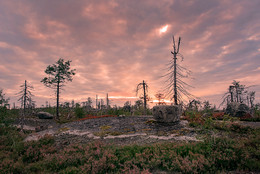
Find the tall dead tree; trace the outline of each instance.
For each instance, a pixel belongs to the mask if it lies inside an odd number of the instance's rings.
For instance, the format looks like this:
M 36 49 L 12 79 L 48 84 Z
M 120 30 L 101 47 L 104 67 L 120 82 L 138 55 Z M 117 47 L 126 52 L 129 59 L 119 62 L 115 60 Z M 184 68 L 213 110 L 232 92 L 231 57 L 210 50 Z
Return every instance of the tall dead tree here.
M 174 52 L 171 51 L 172 55 L 173 53 L 174 59 L 173 57 L 174 61 L 174 101 L 175 105 L 178 105 L 177 94 L 177 70 L 176 65 L 177 55 L 179 52 L 179 50 L 181 38 L 179 37 L 178 45 L 177 50 L 175 44 L 174 35 L 173 37 L 173 50 Z
M 98 95 L 96 95 L 96 109 L 98 109 Z
M 162 77 L 168 77 L 166 81 L 167 85 L 165 89 L 166 92 L 166 96 L 171 98 L 171 100 L 174 99 L 174 104 L 177 105 L 182 99 L 183 101 L 183 95 L 189 98 L 194 98 L 194 96 L 187 91 L 186 88 L 188 87 L 192 87 L 183 81 L 182 78 L 188 78 L 191 72 L 187 69 L 177 64 L 177 60 L 179 56 L 180 57 L 182 62 L 184 58 L 182 54 L 179 53 L 181 41 L 181 38 L 179 37 L 178 43 L 176 46 L 174 35 L 173 38 L 173 51 L 171 51 L 171 53 L 173 56 L 173 60 L 170 61 L 168 65 L 168 73 Z
M 109 99 L 108 94 L 107 92 L 106 99 L 106 103 L 107 107 L 106 105 L 107 109 L 109 109 Z
M 29 101 L 32 101 L 31 97 L 33 96 L 30 90 L 34 89 L 33 88 L 30 84 L 29 86 L 26 80 L 25 80 L 24 84 L 20 86 L 23 89 L 17 94 L 21 97 L 17 100 L 21 102 L 21 108 L 23 108 L 23 112 L 21 121 L 20 125 L 21 123 L 21 128 L 23 131 L 24 120 L 26 113 L 26 109 L 31 107 L 31 102 Z
M 147 83 L 145 83 L 144 79 L 143 82 L 138 84 L 137 87 L 136 91 L 136 95 L 138 95 L 138 91 L 141 89 L 143 89 L 143 96 L 139 98 L 143 98 L 144 102 L 144 113 L 146 116 L 146 112 L 147 106 L 146 108 L 147 104 L 146 103 L 148 98 L 147 93 L 148 95 L 148 87 Z
M 229 86 L 229 90 L 231 101 L 232 102 L 234 102 L 234 93 L 233 95 L 234 91 L 234 86 Z
M 250 107 L 253 108 L 254 107 L 254 103 L 253 105 L 255 98 L 255 91 L 250 91 L 248 95 L 249 95 Z M 249 105 L 248 104 L 248 106 L 249 106 Z

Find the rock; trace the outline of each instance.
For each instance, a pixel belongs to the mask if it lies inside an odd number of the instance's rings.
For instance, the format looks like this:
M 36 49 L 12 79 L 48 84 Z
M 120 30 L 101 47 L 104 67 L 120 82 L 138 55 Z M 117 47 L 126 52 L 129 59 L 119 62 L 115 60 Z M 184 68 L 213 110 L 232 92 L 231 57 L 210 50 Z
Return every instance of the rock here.
M 247 105 L 242 103 L 233 102 L 229 104 L 228 103 L 225 114 L 229 114 L 230 116 L 241 117 L 245 116 L 248 113 L 250 113 L 250 109 Z
M 53 115 L 47 112 L 38 112 L 37 115 L 39 119 L 53 119 Z
M 35 127 L 35 131 L 38 132 L 48 129 L 48 126 L 46 125 L 41 125 L 43 126 L 39 126 Z
M 153 109 L 153 115 L 154 119 L 160 122 L 165 122 L 169 123 L 172 122 L 176 122 L 180 121 L 181 109 L 181 107 L 177 105 L 170 106 L 164 105 L 160 105 L 158 106 L 154 106 Z

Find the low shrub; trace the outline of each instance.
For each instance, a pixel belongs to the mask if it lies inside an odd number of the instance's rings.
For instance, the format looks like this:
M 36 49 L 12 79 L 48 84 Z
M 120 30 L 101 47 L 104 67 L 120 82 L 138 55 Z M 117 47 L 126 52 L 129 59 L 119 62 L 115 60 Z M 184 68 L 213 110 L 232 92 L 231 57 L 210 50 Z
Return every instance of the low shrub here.
M 85 114 L 84 109 L 81 107 L 76 107 L 75 109 L 75 113 L 77 118 L 83 118 Z
M 132 145 L 124 146 L 106 145 L 98 141 L 88 144 L 75 144 L 66 146 L 62 148 L 58 148 L 55 143 L 54 137 L 50 136 L 46 136 L 38 141 L 23 142 L 23 133 L 17 131 L 17 129 L 9 127 L 1 127 L 0 132 L 0 173 L 147 173 L 159 171 L 172 173 L 176 172 L 183 173 L 214 173 L 234 171 L 255 172 L 260 172 L 260 129 L 252 129 L 233 124 L 228 124 L 225 129 L 241 134 L 245 134 L 248 136 L 238 137 L 236 139 L 224 138 L 206 137 L 203 142 L 185 143 L 164 143 L 149 145 Z M 214 120 L 210 119 L 204 122 L 205 129 L 211 129 L 211 127 L 216 125 Z M 105 130 L 110 127 L 104 127 Z

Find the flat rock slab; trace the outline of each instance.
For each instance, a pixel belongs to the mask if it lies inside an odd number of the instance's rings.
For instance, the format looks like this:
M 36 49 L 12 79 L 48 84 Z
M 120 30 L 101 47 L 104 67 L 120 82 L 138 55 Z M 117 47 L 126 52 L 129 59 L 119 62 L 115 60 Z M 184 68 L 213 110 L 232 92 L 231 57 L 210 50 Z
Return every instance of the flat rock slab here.
M 45 130 L 39 132 L 35 132 L 28 136 L 25 141 L 37 140 L 48 134 L 49 135 L 53 135 L 55 138 L 57 143 L 61 145 L 61 146 L 74 143 L 86 143 L 98 140 L 108 143 L 114 143 L 119 145 L 138 144 L 148 144 L 152 143 L 161 142 L 192 141 L 197 141 L 195 132 L 191 129 L 185 128 L 188 122 L 184 120 L 176 123 L 161 123 L 154 120 L 152 116 L 127 116 L 125 117 L 111 117 L 91 119 L 81 121 L 77 121 L 63 124 L 60 125 L 52 123 L 51 127 Z M 36 123 L 37 119 L 33 121 L 28 119 L 26 123 L 31 123 L 35 126 L 42 125 L 39 123 L 47 123 L 42 121 Z
M 111 117 L 91 119 L 81 121 L 77 121 L 63 124 L 56 124 L 54 120 L 29 119 L 25 119 L 25 124 L 24 128 L 32 129 L 38 126 L 44 126 L 48 125 L 48 129 L 38 132 L 34 132 L 28 136 L 25 140 L 26 141 L 38 140 L 46 135 L 53 135 L 55 138 L 57 144 L 62 147 L 69 144 L 78 143 L 83 143 L 83 144 L 95 141 L 101 141 L 107 143 L 111 143 L 119 145 L 123 145 L 138 144 L 138 145 L 155 143 L 162 142 L 174 142 L 176 143 L 186 141 L 200 141 L 196 138 L 197 134 L 193 128 L 188 127 L 188 123 L 185 119 L 175 123 L 164 123 L 156 122 L 152 116 L 128 116 L 124 117 Z M 260 122 L 237 122 L 239 124 L 253 128 L 260 128 Z M 19 126 L 17 122 L 15 126 Z

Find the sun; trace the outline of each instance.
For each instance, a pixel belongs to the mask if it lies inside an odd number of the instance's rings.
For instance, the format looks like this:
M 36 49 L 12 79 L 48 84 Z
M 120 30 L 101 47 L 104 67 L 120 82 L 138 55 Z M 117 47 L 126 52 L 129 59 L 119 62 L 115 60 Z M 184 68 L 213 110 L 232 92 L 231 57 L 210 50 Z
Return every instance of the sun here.
M 163 26 L 163 27 L 159 29 L 159 34 L 165 33 L 167 31 L 168 27 L 168 25 L 167 25 Z

